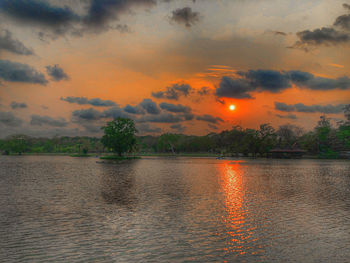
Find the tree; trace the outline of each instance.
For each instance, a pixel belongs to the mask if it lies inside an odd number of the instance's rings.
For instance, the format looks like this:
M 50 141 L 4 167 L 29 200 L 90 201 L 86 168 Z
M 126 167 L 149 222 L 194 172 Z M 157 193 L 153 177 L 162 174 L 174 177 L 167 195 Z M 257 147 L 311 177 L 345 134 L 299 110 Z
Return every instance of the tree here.
M 337 135 L 346 149 L 350 149 L 350 104 L 349 104 L 345 106 L 344 111 L 344 115 L 346 119 L 346 121 L 340 123 L 339 129 Z
M 120 156 L 124 153 L 130 151 L 136 143 L 136 139 L 135 134 L 137 131 L 133 120 L 126 118 L 120 118 L 119 118 L 107 123 L 107 125 L 101 128 L 104 130 L 104 135 L 101 140 L 104 146 L 109 149 L 116 153 Z
M 175 154 L 175 151 L 177 147 L 177 144 L 181 136 L 182 135 L 176 134 L 167 133 L 160 136 L 157 143 L 157 149 L 161 151 L 166 151 L 171 150 L 172 153 Z

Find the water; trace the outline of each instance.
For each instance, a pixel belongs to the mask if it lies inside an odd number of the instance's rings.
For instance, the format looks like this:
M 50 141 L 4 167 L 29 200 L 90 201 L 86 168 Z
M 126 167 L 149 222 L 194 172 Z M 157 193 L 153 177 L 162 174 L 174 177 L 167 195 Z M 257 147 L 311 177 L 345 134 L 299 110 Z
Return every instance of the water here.
M 350 254 L 350 161 L 292 160 L 257 160 L 235 161 L 204 158 L 147 158 L 119 164 L 96 164 L 97 158 L 88 158 L 19 156 L 15 157 L 0 157 L 0 262 L 349 262 Z

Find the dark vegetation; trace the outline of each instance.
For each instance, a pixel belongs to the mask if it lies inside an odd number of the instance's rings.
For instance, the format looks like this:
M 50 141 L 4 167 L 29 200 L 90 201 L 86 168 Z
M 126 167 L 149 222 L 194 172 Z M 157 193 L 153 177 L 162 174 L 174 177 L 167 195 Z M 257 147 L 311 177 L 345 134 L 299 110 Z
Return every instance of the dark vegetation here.
M 288 149 L 295 145 L 306 151 L 308 155 L 320 158 L 333 158 L 346 157 L 350 150 L 350 104 L 345 109 L 346 121 L 339 122 L 336 126 L 332 126 L 330 120 L 325 116 L 321 116 L 315 128 L 311 131 L 305 132 L 302 128 L 289 124 L 283 125 L 276 129 L 268 124 L 263 124 L 257 129 L 245 129 L 239 126 L 235 126 L 230 130 L 226 130 L 220 133 L 213 133 L 203 136 L 193 136 L 167 133 L 160 136 L 135 136 L 136 129 L 132 120 L 120 118 L 107 124 L 103 129 L 105 133 L 102 139 L 89 137 L 69 137 L 35 138 L 22 135 L 16 135 L 0 140 L 0 149 L 3 154 L 38 154 L 42 153 L 63 154 L 77 154 L 73 156 L 99 155 L 103 153 L 109 153 L 113 156 L 105 158 L 121 158 L 122 154 L 126 153 L 130 156 L 135 155 L 172 155 L 177 154 L 205 156 L 219 155 L 234 156 L 266 157 L 271 149 L 278 147 Z

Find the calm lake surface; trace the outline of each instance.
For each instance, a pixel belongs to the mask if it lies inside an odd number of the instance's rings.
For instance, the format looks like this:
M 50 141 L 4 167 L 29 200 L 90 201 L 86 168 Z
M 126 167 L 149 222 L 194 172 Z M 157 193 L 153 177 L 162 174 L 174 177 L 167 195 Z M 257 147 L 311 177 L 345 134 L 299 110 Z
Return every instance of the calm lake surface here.
M 96 163 L 97 158 L 82 158 L 39 156 L 6 157 L 0 156 L 0 262 L 350 262 L 350 161 L 298 160 L 246 160 L 236 161 L 205 158 L 145 158 L 120 164 Z

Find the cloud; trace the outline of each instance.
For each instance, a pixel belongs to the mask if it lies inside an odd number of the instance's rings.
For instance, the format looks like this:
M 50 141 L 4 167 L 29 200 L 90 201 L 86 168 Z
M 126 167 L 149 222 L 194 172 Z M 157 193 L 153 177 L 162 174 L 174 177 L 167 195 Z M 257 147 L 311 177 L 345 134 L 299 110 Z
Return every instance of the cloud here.
M 158 98 L 163 98 L 171 100 L 178 100 L 180 96 L 186 96 L 192 91 L 192 87 L 190 85 L 186 84 L 173 84 L 172 86 L 166 87 L 166 89 L 165 91 L 153 92 L 152 95 L 153 97 Z
M 128 113 L 133 114 L 145 114 L 144 110 L 139 106 L 132 106 L 128 104 L 124 107 L 124 109 L 123 110 Z
M 31 118 L 30 124 L 32 125 L 39 126 L 46 125 L 56 127 L 64 127 L 68 124 L 64 118 L 60 118 L 56 119 L 53 118 L 48 116 L 32 115 Z
M 181 125 L 183 124 L 173 124 L 175 125 L 171 125 L 170 128 L 176 130 L 176 131 L 181 133 L 185 131 L 186 129 L 186 127 L 184 126 Z
M 6 126 L 13 127 L 17 127 L 22 125 L 23 121 L 15 116 L 10 112 L 0 112 L 0 123 Z
M 102 118 L 103 116 L 103 114 L 99 111 L 96 110 L 92 108 L 88 108 L 90 109 L 86 109 L 76 110 L 72 112 L 72 116 L 78 118 L 78 119 L 87 120 L 98 120 Z
M 141 123 L 144 122 L 163 123 L 177 123 L 183 121 L 183 117 L 182 119 L 181 116 L 177 116 L 169 113 L 160 113 L 162 114 L 154 115 L 149 115 L 143 116 L 137 119 L 136 121 Z
M 33 55 L 34 53 L 32 49 L 26 47 L 23 43 L 18 40 L 13 38 L 11 32 L 7 30 L 1 30 L 0 28 L 0 50 L 5 50 L 16 54 L 23 55 Z
M 68 33 L 75 36 L 81 36 L 86 32 L 100 33 L 106 30 L 113 29 L 120 31 L 122 33 L 130 31 L 128 26 L 124 24 L 113 24 L 113 22 L 120 20 L 120 15 L 127 13 L 131 13 L 132 8 L 141 6 L 144 7 L 151 7 L 158 2 L 155 0 L 92 0 L 70 1 L 68 5 L 56 5 L 51 3 L 54 1 L 34 0 L 0 0 L 0 12 L 18 22 L 25 25 L 34 25 L 46 30 L 50 31 L 50 34 L 40 31 L 40 39 L 44 36 L 50 36 L 53 40 L 58 36 L 62 36 Z M 71 6 L 87 12 L 82 14 L 73 10 Z
M 6 60 L 0 60 L 0 79 L 11 82 L 16 82 L 33 83 L 45 85 L 48 81 L 46 80 L 44 75 L 41 73 L 36 71 L 35 69 L 28 65 L 16 62 L 14 62 Z
M 198 12 L 193 12 L 191 8 L 189 7 L 183 7 L 185 8 L 180 8 L 173 11 L 172 10 L 172 15 L 170 18 L 170 20 L 175 22 L 179 24 L 185 25 L 186 27 L 190 27 L 194 25 L 200 20 L 200 16 Z
M 191 112 L 191 108 L 187 106 L 184 106 L 180 104 L 174 105 L 176 104 L 164 103 L 160 103 L 159 105 L 161 109 L 171 112 L 176 113 L 187 113 Z
M 12 109 L 21 109 L 26 108 L 28 107 L 26 103 L 21 103 L 13 101 L 10 105 Z
M 208 95 L 211 91 L 212 90 L 208 87 L 202 87 L 201 89 L 196 92 L 201 96 L 205 96 Z
M 141 107 L 148 113 L 151 114 L 159 114 L 160 112 L 160 110 L 155 102 L 150 99 L 145 99 L 138 105 Z
M 275 109 L 286 112 L 293 112 L 295 109 L 294 105 L 290 105 L 280 102 L 275 102 Z
M 335 45 L 348 42 L 350 40 L 350 36 L 348 33 L 336 30 L 336 29 L 328 27 L 321 27 L 323 28 L 312 30 L 313 31 L 307 30 L 305 30 L 297 33 L 297 37 L 298 36 L 300 40 L 294 45 L 297 47 L 302 47 L 305 45 L 313 45 L 315 46 L 323 44 L 328 45 Z
M 162 131 L 162 129 L 161 128 L 152 126 L 152 127 L 147 123 L 140 123 L 136 125 L 137 130 L 141 133 L 161 133 Z
M 244 77 L 251 87 L 255 87 L 256 89 L 267 90 L 271 92 L 278 92 L 285 89 L 290 87 L 291 85 L 287 75 L 282 72 L 277 71 L 273 70 L 250 70 L 247 72 L 238 72 L 238 74 Z
M 130 118 L 130 115 L 129 115 L 122 109 L 117 106 L 110 108 L 102 112 L 102 118 L 111 118 L 115 119 L 119 117 L 126 118 Z
M 297 32 L 297 37 L 300 39 L 290 48 L 299 48 L 303 49 L 308 52 L 310 46 L 315 46 L 326 45 L 326 46 L 343 44 L 350 42 L 350 14 L 346 14 L 344 15 L 338 16 L 332 26 L 323 27 L 312 30 L 306 30 Z M 343 7 L 348 10 L 350 10 L 348 4 L 343 4 Z
M 81 105 L 90 105 L 100 107 L 104 107 L 115 106 L 118 105 L 114 102 L 110 100 L 103 100 L 99 98 L 95 98 L 89 99 L 85 97 L 67 97 L 65 98 L 61 97 L 60 99 L 67 102 L 71 103 L 75 103 Z
M 212 116 L 207 114 L 199 116 L 197 116 L 196 119 L 202 121 L 208 122 L 210 123 L 217 124 L 221 122 L 225 122 L 221 118 Z
M 72 112 L 72 116 L 73 116 L 75 122 L 86 121 L 94 121 L 103 119 L 110 118 L 114 119 L 119 117 L 126 118 L 130 118 L 132 117 L 128 114 L 122 109 L 117 106 L 111 108 L 109 108 L 103 111 L 98 111 L 93 108 L 76 110 Z
M 288 112 L 292 112 L 313 113 L 318 113 L 333 114 L 342 113 L 344 110 L 346 105 L 345 104 L 331 105 L 306 105 L 302 103 L 292 104 L 287 104 L 280 102 L 275 102 L 275 109 L 281 111 Z
M 276 114 L 276 117 L 286 119 L 297 119 L 297 116 L 293 114 L 284 115 Z
M 315 77 L 314 75 L 307 72 L 297 71 L 285 71 L 263 70 L 250 70 L 246 72 L 238 72 L 236 77 L 230 77 L 224 76 L 216 90 L 215 94 L 219 97 L 223 97 L 243 99 L 253 98 L 251 94 L 253 92 L 259 92 L 266 91 L 274 93 L 277 93 L 289 88 L 294 84 L 300 88 L 315 90 L 331 90 L 338 89 L 343 90 L 350 89 L 350 78 L 346 77 L 341 77 L 334 79 L 319 77 Z
M 69 78 L 67 74 L 65 73 L 63 69 L 59 67 L 60 66 L 56 64 L 53 66 L 46 66 L 46 70 L 49 76 L 51 76 L 51 78 L 53 81 L 68 80 Z
M 88 12 L 87 16 L 84 18 L 84 22 L 90 27 L 97 29 L 102 29 L 106 28 L 109 23 L 114 20 L 118 20 L 120 15 L 121 14 L 129 11 L 133 7 L 139 6 L 150 7 L 156 4 L 156 0 L 95 0 L 91 0 L 91 3 Z
M 219 86 L 216 90 L 215 94 L 219 97 L 237 98 L 239 99 L 252 98 L 252 97 L 248 92 L 252 91 L 253 88 L 249 86 L 249 85 L 245 80 L 239 79 L 235 79 L 225 76 L 221 79 Z
M 65 33 L 72 28 L 73 24 L 80 21 L 81 19 L 72 9 L 67 6 L 61 7 L 50 4 L 51 3 L 47 1 L 31 0 L 2 0 L 0 3 L 0 11 L 4 14 L 25 25 L 37 25 L 51 30 L 55 34 L 60 35 Z

